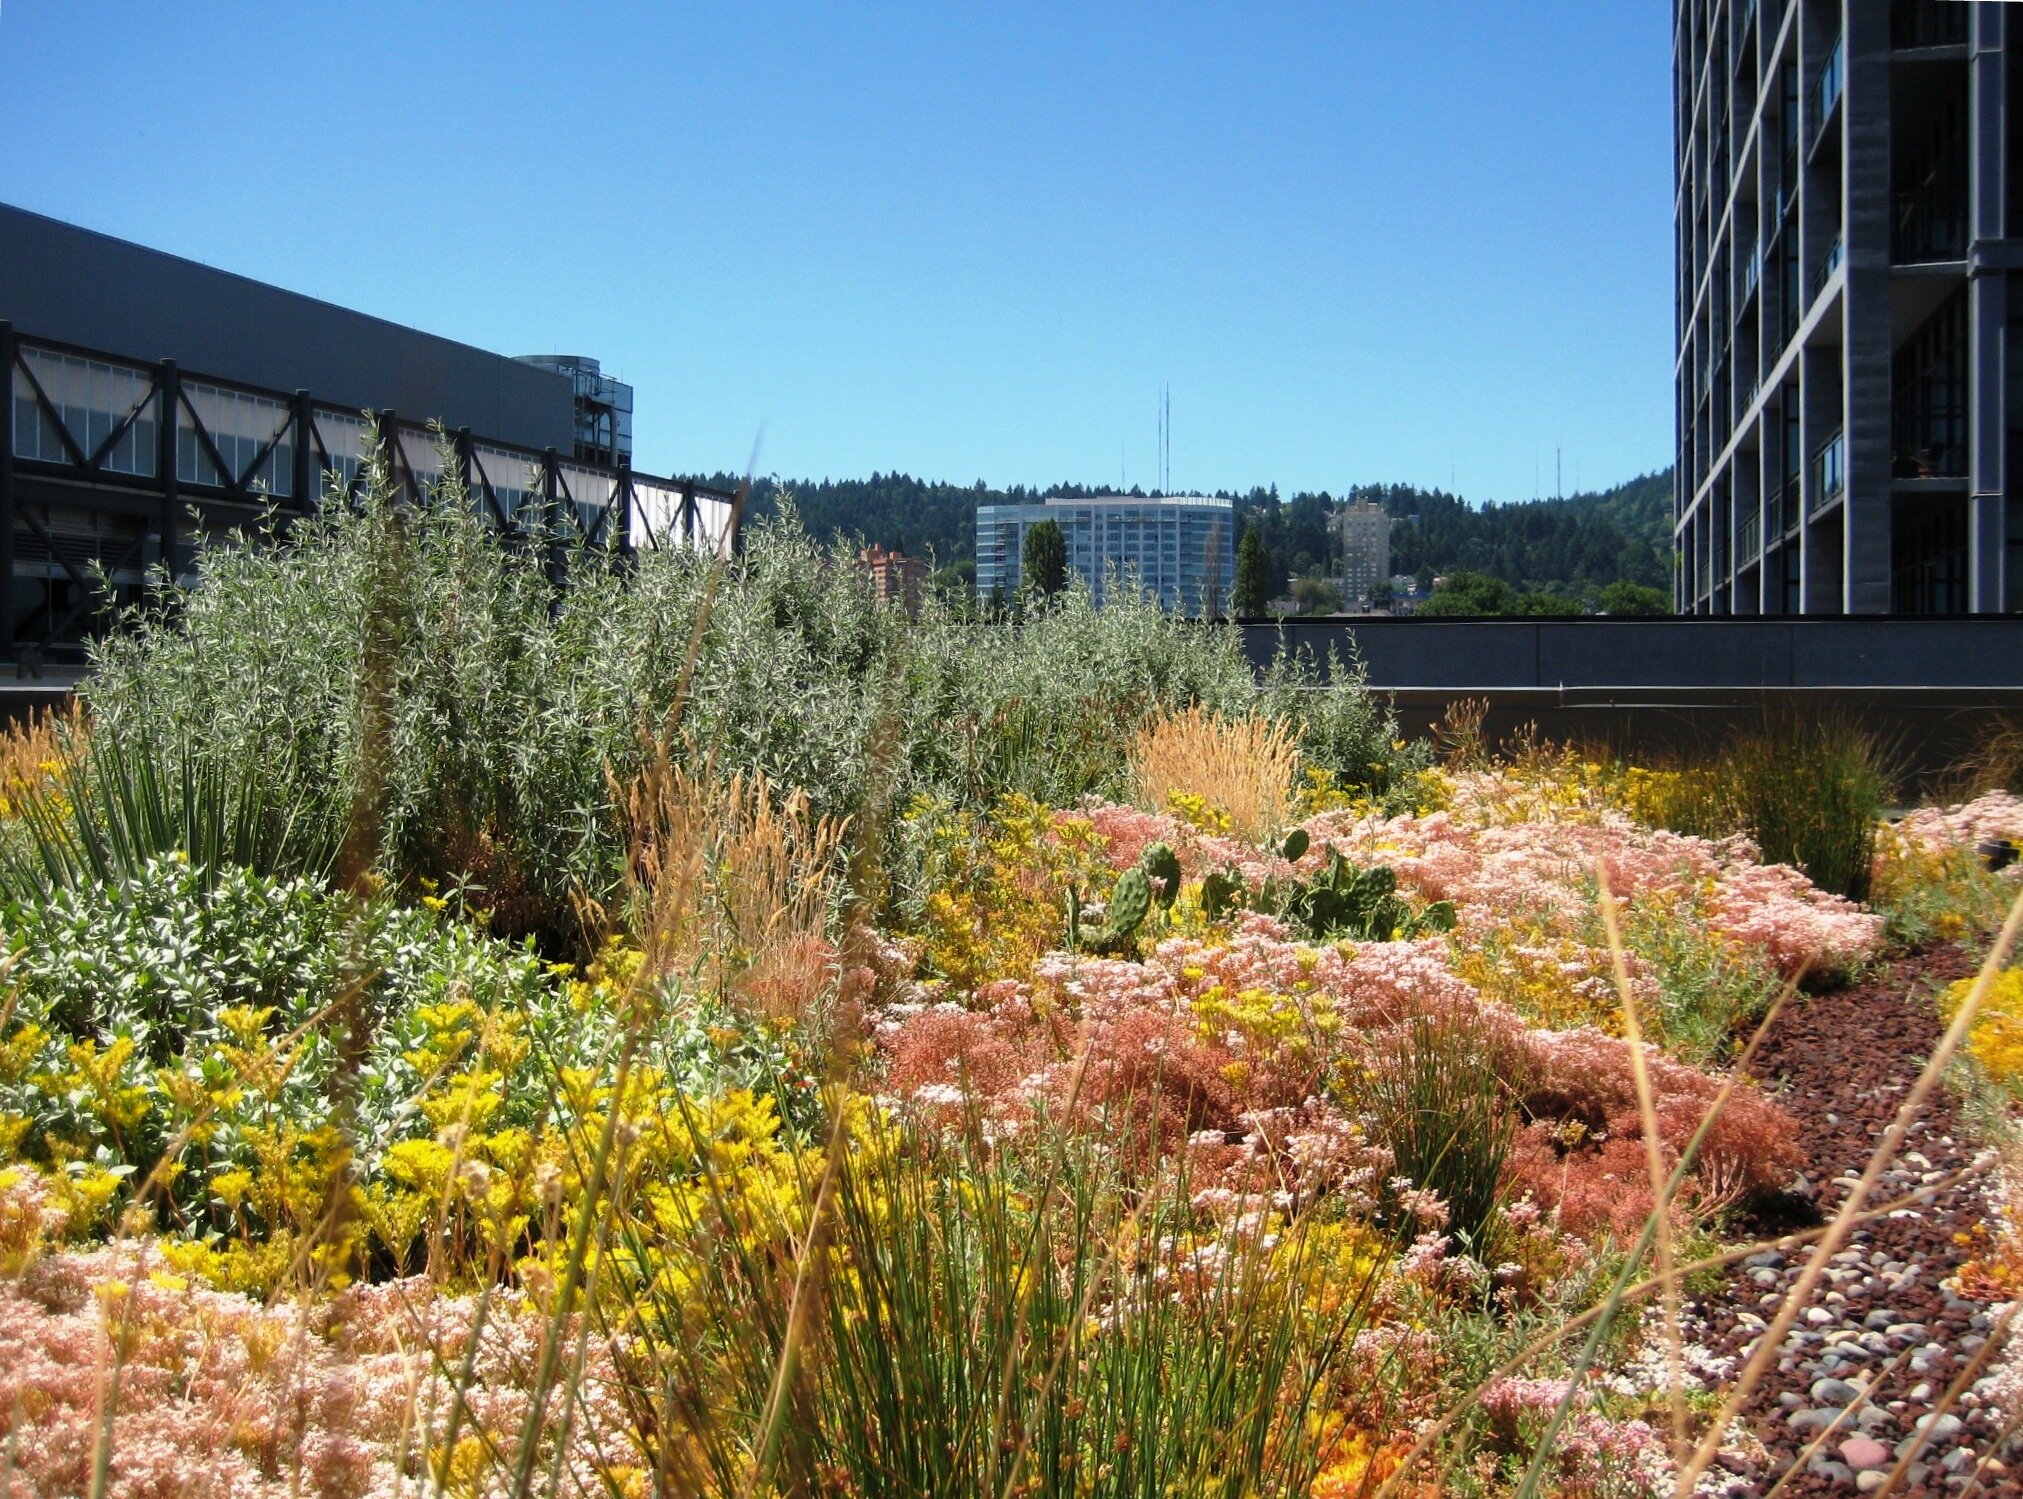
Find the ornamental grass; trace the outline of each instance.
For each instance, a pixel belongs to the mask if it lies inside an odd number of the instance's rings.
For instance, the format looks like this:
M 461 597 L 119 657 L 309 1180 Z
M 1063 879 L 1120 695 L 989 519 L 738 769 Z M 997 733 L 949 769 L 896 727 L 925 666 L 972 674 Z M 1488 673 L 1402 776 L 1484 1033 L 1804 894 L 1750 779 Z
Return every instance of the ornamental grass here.
M 1197 704 L 1156 715 L 1141 728 L 1130 755 L 1130 783 L 1135 803 L 1150 812 L 1192 807 L 1195 818 L 1252 845 L 1264 843 L 1287 824 L 1300 763 L 1297 738 L 1284 724 L 1261 718 L 1227 719 Z

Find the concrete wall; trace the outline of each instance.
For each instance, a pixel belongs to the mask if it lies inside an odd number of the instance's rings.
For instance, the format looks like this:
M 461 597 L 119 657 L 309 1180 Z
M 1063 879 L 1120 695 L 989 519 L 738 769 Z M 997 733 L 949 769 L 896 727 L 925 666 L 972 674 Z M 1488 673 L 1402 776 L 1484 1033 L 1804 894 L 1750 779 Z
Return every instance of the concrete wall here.
M 1769 720 L 1823 715 L 1857 724 L 1885 744 L 1905 798 L 1948 794 L 1956 768 L 2003 731 L 2023 731 L 2023 618 L 1907 619 L 1870 616 L 1846 618 L 1479 621 L 1389 620 L 1310 622 L 1244 626 L 1246 652 L 1261 666 L 1283 640 L 1294 649 L 1355 651 L 1368 668 L 1370 684 L 1391 697 L 1402 733 L 1419 738 L 1440 726 L 1450 704 L 1465 697 L 1487 703 L 1483 732 L 1492 745 L 1532 732 L 1549 741 L 1591 746 L 1655 764 L 1675 755 L 1705 755 Z
M 309 389 L 318 400 L 351 408 L 394 409 L 404 418 L 468 427 L 488 438 L 572 453 L 575 432 L 572 393 L 567 378 L 497 355 L 0 203 L 0 320 L 12 321 L 19 332 L 150 362 L 173 359 L 186 371 L 281 390 Z
M 1246 651 L 1258 663 L 1268 660 L 1280 641 L 1323 657 L 1331 647 L 1360 655 L 1373 686 L 1390 689 L 1426 689 L 1463 694 L 1475 689 L 1623 691 L 1791 688 L 1904 690 L 1981 689 L 2023 692 L 2023 618 L 1787 618 L 1772 619 L 1418 620 L 1294 621 L 1244 626 Z

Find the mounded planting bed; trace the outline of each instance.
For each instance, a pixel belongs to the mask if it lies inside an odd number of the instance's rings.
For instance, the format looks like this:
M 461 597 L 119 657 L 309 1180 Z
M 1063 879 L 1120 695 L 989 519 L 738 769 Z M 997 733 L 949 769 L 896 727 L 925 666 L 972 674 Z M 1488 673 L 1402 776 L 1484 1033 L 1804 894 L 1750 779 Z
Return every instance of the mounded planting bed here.
M 762 530 L 734 562 L 656 553 L 621 571 L 583 556 L 558 594 L 538 558 L 499 551 L 452 493 L 422 512 L 368 502 L 269 546 L 210 553 L 205 585 L 135 619 L 101 653 L 79 718 L 16 729 L 0 747 L 0 921 L 11 955 L 0 1033 L 0 1492 L 41 1494 L 1642 1495 L 1674 1492 L 2002 1492 L 2018 1395 L 2005 1318 L 2023 1267 L 2007 1164 L 2009 1091 L 2023 1080 L 2023 980 L 1999 962 L 1971 986 L 2021 886 L 1976 848 L 2023 832 L 2023 803 L 1975 788 L 1887 827 L 1874 749 L 1831 725 L 1772 726 L 1717 765 L 1633 766 L 1533 742 L 1489 750 L 1461 716 L 1432 744 L 1406 744 L 1348 665 L 1285 660 L 1259 679 L 1232 633 L 1068 595 L 988 618 L 937 605 L 910 624 L 792 529 Z M 1836 1215 L 1911 1090 L 1928 1093 L 1858 1222 Z

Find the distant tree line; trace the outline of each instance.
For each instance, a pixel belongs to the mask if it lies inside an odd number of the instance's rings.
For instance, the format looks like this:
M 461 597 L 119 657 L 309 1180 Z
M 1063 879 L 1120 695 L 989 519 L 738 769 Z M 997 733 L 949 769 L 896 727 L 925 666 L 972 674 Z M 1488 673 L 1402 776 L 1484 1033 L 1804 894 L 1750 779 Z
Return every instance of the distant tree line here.
M 1392 570 L 1428 587 L 1436 577 L 1469 574 L 1506 585 L 1509 613 L 1600 609 L 1602 591 L 1619 581 L 1670 596 L 1672 475 L 1668 468 L 1608 489 L 1552 499 L 1471 506 L 1452 493 L 1400 484 L 1354 486 L 1343 493 L 1301 492 L 1283 499 L 1274 486 L 1218 495 L 1235 501 L 1241 537 L 1257 536 L 1248 563 L 1240 554 L 1238 579 L 1249 598 L 1261 586 L 1268 600 L 1291 596 L 1306 610 L 1339 606 L 1340 547 L 1328 524 L 1338 504 L 1375 500 L 1399 521 L 1392 532 Z M 942 584 L 974 583 L 975 510 L 986 503 L 1034 503 L 1053 495 L 1082 498 L 1118 492 L 1111 488 L 1066 483 L 1041 489 L 934 483 L 899 473 L 875 473 L 863 480 L 764 480 L 754 487 L 753 514 L 775 511 L 782 492 L 789 492 L 809 532 L 828 541 L 854 536 L 934 561 Z M 1469 595 L 1473 603 L 1495 602 L 1505 596 L 1480 589 Z M 729 486 L 736 476 L 718 475 L 711 482 Z
M 1438 576 L 1466 572 L 1501 581 L 1517 596 L 1539 594 L 1590 602 L 1609 584 L 1620 581 L 1668 591 L 1671 577 L 1672 475 L 1669 468 L 1606 490 L 1558 499 L 1472 506 L 1450 493 L 1401 484 L 1355 486 L 1341 495 L 1301 493 L 1282 503 L 1275 490 L 1254 490 L 1237 501 L 1248 523 L 1256 526 L 1281 594 L 1294 579 L 1320 580 L 1340 575 L 1340 548 L 1327 523 L 1337 503 L 1380 503 L 1397 523 L 1392 532 L 1392 573 L 1412 576 L 1421 588 L 1429 588 Z

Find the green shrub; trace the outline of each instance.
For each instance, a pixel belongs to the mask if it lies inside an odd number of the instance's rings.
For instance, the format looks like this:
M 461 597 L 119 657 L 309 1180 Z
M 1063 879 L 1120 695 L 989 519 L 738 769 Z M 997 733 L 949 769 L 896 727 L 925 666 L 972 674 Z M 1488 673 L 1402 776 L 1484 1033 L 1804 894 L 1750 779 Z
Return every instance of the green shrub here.
M 689 550 L 649 551 L 623 564 L 567 543 L 570 583 L 556 590 L 538 553 L 503 547 L 453 483 L 423 509 L 390 504 L 380 482 L 358 506 L 331 505 L 284 536 L 203 552 L 199 587 L 166 587 L 97 648 L 84 696 L 100 720 L 132 743 L 155 746 L 171 786 L 193 764 L 202 776 L 250 777 L 248 797 L 287 810 L 297 838 L 316 848 L 364 844 L 381 871 L 402 884 L 464 884 L 504 934 L 533 933 L 558 952 L 579 942 L 575 897 L 605 898 L 624 863 L 610 789 L 642 764 L 642 730 L 659 731 L 680 688 L 714 559 Z M 1227 714 L 1264 710 L 1297 724 L 1305 753 L 1345 789 L 1383 786 L 1408 759 L 1394 747 L 1395 721 L 1350 667 L 1281 658 L 1262 678 L 1248 666 L 1236 629 L 1182 620 L 1125 591 L 1100 610 L 1077 584 L 1025 619 L 932 600 L 917 623 L 876 600 L 843 553 L 832 555 L 804 535 L 789 506 L 726 564 L 696 659 L 680 731 L 724 773 L 750 768 L 807 791 L 817 815 L 850 815 L 925 793 L 975 808 L 1018 790 L 1055 805 L 1123 791 L 1130 742 L 1155 708 L 1200 702 Z
M 1625 947 L 1649 964 L 1658 987 L 1658 1009 L 1641 1017 L 1651 1039 L 1671 1053 L 1701 1067 L 1714 1068 L 1724 1065 L 1767 1009 L 1782 983 L 1775 969 L 1759 954 L 1717 937 L 1695 922 L 1678 920 L 1673 910 L 1633 901 L 1622 908 Z M 1606 946 L 1606 933 L 1597 929 L 1590 934 L 1591 945 L 1600 950 Z
M 0 1121 L 17 1121 L 13 1153 L 45 1170 L 101 1172 L 136 1188 L 169 1152 L 175 1167 L 165 1184 L 179 1222 L 202 1223 L 212 1210 L 206 1183 L 222 1170 L 271 1171 L 339 1148 L 333 1125 L 349 1125 L 343 1149 L 370 1170 L 389 1143 L 431 1129 L 416 1107 L 425 1084 L 411 1057 L 436 1005 L 506 1013 L 536 1035 L 571 1033 L 555 986 L 537 959 L 436 911 L 329 893 L 307 878 L 277 879 L 233 867 L 204 872 L 181 855 L 148 860 L 133 875 L 9 903 L 0 918 L 13 960 L 13 993 L 0 1026 Z M 546 1085 L 531 1075 L 514 1081 L 507 1109 L 528 1120 L 546 1098 Z
M 149 860 L 130 878 L 68 887 L 0 909 L 14 989 L 0 1014 L 0 1157 L 29 1165 L 57 1184 L 76 1233 L 108 1230 L 144 1186 L 158 1222 L 188 1244 L 236 1245 L 228 1261 L 205 1265 L 234 1284 L 268 1291 L 288 1276 L 293 1247 L 314 1241 L 329 1248 L 331 1269 L 355 1269 L 369 1251 L 401 1263 L 431 1220 L 442 1184 L 416 1177 L 417 1161 L 446 1170 L 444 1139 L 461 1139 L 469 1160 L 517 1169 L 512 1190 L 525 1194 L 531 1154 L 545 1138 L 552 1157 L 576 1116 L 564 1094 L 571 1078 L 609 1086 L 622 1033 L 626 962 L 593 982 L 568 982 L 529 951 L 488 936 L 442 897 L 409 907 L 228 867 L 205 873 L 180 856 Z M 663 985 L 636 1011 L 641 1057 L 664 1087 L 704 1100 L 740 1087 L 780 1092 L 792 1127 L 815 1128 L 820 1110 L 798 1035 Z M 333 1203 L 347 1201 L 349 1225 L 323 1222 Z
M 57 890 L 43 902 L 15 905 L 6 916 L 6 939 L 19 956 L 12 971 L 18 1014 L 68 1038 L 129 1036 L 150 1061 L 165 1062 L 214 1024 L 216 1014 L 229 1006 L 271 1007 L 278 1032 L 292 1031 L 330 1002 L 347 979 L 346 907 L 306 881 L 275 881 L 245 870 L 204 871 L 179 854 L 146 861 L 129 876 Z

